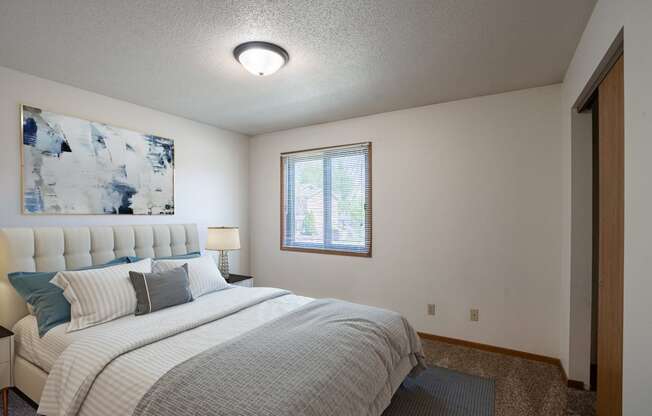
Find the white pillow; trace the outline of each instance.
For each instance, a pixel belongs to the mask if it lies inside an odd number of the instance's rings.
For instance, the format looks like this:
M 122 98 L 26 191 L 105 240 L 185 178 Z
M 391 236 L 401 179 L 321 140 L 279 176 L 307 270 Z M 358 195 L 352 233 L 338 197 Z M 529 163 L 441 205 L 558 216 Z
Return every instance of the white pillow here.
M 155 260 L 151 269 L 156 273 L 166 271 L 188 264 L 188 273 L 191 293 L 194 299 L 208 293 L 227 288 L 228 284 L 221 275 L 213 257 L 204 255 L 200 257 L 188 259 L 177 259 Z
M 142 273 L 150 273 L 152 269 L 152 259 L 145 259 L 134 263 L 122 264 L 105 268 L 77 271 L 63 271 L 56 274 L 51 283 L 63 289 L 63 295 L 71 305 L 71 320 L 66 331 L 75 331 L 112 320 L 135 312 L 137 302 L 134 290 L 129 277 L 129 272 L 134 271 Z

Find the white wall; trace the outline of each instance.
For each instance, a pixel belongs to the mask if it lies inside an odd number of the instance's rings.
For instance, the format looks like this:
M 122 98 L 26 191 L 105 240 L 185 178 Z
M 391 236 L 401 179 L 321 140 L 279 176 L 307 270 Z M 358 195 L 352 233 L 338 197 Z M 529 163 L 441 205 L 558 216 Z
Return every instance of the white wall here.
M 408 317 L 418 330 L 556 357 L 559 353 L 559 313 L 562 193 L 560 123 L 560 85 L 552 86 L 423 107 L 253 137 L 250 146 L 250 224 L 252 232 L 252 268 L 258 284 L 282 287 L 310 296 L 338 298 L 395 309 Z M 279 154 L 284 151 L 356 142 L 373 141 L 373 255 L 372 259 L 279 251 Z M 480 308 L 480 322 L 469 322 L 469 308 Z M 437 303 L 437 317 L 426 315 L 426 303 Z
M 652 407 L 649 382 L 652 377 L 652 360 L 649 355 L 652 350 L 652 316 L 650 312 L 650 298 L 652 294 L 652 216 L 652 113 L 650 109 L 652 105 L 652 34 L 652 2 L 648 0 L 599 0 L 568 70 L 562 88 L 562 137 L 565 156 L 563 182 L 567 186 L 564 192 L 564 260 L 562 264 L 562 333 L 560 338 L 563 363 L 568 366 L 570 290 L 570 229 L 571 207 L 570 199 L 571 167 L 571 113 L 570 108 L 620 29 L 624 26 L 625 42 L 625 237 L 624 296 L 623 415 L 639 416 L 649 414 Z
M 625 22 L 625 214 L 624 348 L 623 415 L 649 415 L 652 411 L 652 395 L 649 390 L 652 377 L 652 317 L 651 313 L 652 293 L 652 65 L 652 0 L 628 0 Z
M 587 389 L 590 385 L 590 378 L 592 327 L 593 245 L 593 150 L 592 112 L 587 112 L 580 114 L 574 114 L 572 121 L 572 215 L 571 234 L 572 238 L 571 251 L 571 286 L 570 333 L 570 353 L 568 377 L 573 380 L 582 381 Z
M 29 226 L 176 223 L 192 222 L 202 225 L 237 225 L 242 227 L 243 250 L 232 254 L 231 261 L 233 271 L 249 272 L 248 230 L 247 225 L 248 185 L 248 138 L 245 136 L 61 84 L 0 67 L 0 167 L 0 223 L 0 227 Z M 26 104 L 57 112 L 175 139 L 175 196 L 176 214 L 171 216 L 26 216 L 21 214 L 20 191 L 20 130 L 19 103 Z

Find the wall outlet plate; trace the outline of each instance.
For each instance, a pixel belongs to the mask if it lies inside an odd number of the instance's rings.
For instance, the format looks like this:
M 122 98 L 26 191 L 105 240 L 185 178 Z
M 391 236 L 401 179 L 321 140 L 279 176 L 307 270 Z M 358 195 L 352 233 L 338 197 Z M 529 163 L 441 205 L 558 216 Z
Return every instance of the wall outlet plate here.
M 430 315 L 434 316 L 436 313 L 436 305 L 434 304 L 428 304 L 427 307 L 427 314 Z
M 475 322 L 479 321 L 479 309 L 471 309 L 470 312 L 470 320 Z

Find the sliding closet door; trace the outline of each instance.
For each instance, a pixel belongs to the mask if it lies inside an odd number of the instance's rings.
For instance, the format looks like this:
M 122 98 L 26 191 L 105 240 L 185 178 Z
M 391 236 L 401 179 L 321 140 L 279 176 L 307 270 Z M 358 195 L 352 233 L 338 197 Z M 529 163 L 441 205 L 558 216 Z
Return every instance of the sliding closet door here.
M 620 416 L 622 412 L 622 364 L 623 342 L 623 274 L 624 250 L 624 66 L 622 55 L 599 86 L 598 95 L 598 115 L 599 119 L 598 140 L 598 179 L 599 183 L 598 202 L 598 265 L 599 285 L 598 305 L 598 357 L 597 392 L 598 416 Z

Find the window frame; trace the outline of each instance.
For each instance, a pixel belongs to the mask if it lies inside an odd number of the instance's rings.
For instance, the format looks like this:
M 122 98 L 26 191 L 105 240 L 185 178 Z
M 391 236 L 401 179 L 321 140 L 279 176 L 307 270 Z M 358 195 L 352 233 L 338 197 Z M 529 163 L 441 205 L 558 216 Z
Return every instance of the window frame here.
M 338 145 L 284 152 L 280 156 L 280 250 L 285 251 L 335 255 L 372 258 L 372 238 L 373 234 L 372 211 L 372 142 L 362 142 Z M 324 248 L 325 244 L 305 243 L 289 246 L 285 245 L 285 234 L 286 226 L 285 205 L 286 207 L 285 194 L 286 188 L 285 175 L 284 156 L 303 153 L 325 151 L 351 146 L 358 146 L 360 145 L 367 145 L 367 178 L 368 197 L 366 202 L 367 208 L 365 211 L 365 223 L 369 225 L 366 229 L 366 238 L 369 243 L 367 252 L 353 251 L 353 246 L 348 246 L 352 248 L 347 251 L 347 246 L 335 245 L 337 249 Z M 324 209 L 324 224 L 328 224 L 330 220 L 331 210 Z M 326 164 L 325 162 L 324 177 L 324 183 L 332 181 L 332 175 L 326 175 Z M 324 189 L 324 205 L 326 205 L 326 200 L 331 197 L 327 193 L 325 184 Z M 327 240 L 327 227 L 324 227 L 324 240 Z

